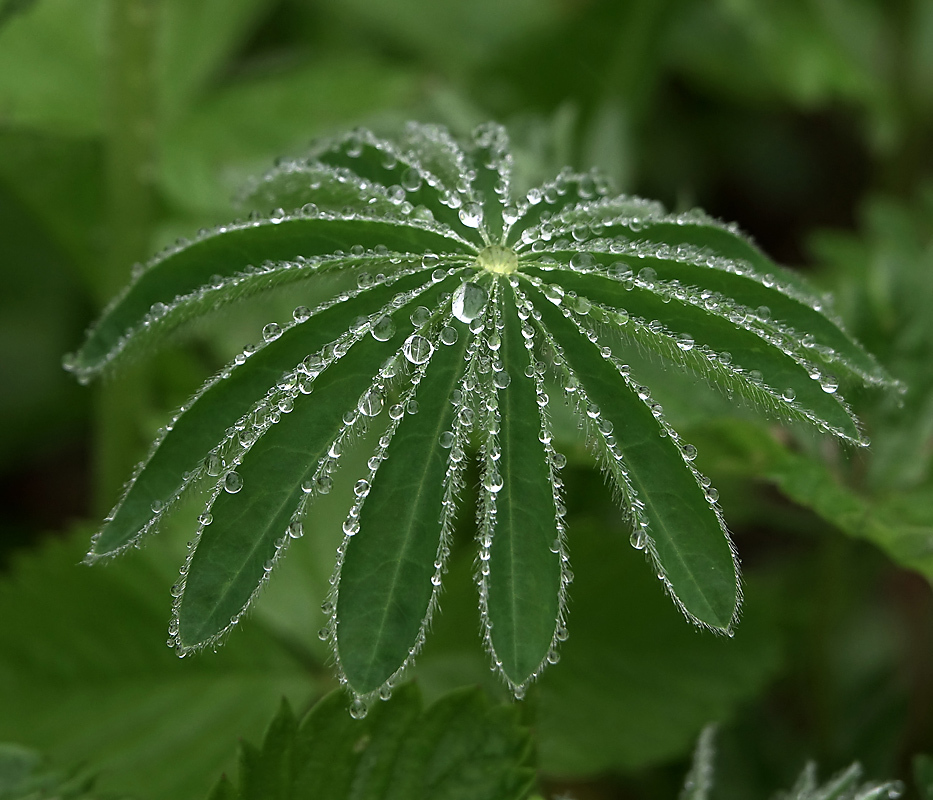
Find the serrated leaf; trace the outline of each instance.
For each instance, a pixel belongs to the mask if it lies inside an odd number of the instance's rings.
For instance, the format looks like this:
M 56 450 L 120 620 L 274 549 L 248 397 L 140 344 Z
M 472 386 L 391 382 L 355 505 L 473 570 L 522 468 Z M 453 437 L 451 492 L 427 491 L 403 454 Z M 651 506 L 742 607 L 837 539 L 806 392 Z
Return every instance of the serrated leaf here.
M 286 704 L 272 724 L 261 749 L 245 744 L 241 750 L 240 785 L 236 791 L 226 779 L 219 783 L 211 797 L 235 800 L 294 800 L 320 797 L 362 800 L 452 800 L 466 796 L 474 800 L 519 800 L 526 795 L 534 775 L 528 766 L 530 747 L 528 732 L 518 724 L 514 710 L 490 706 L 478 689 L 461 690 L 446 695 L 424 710 L 419 692 L 412 684 L 398 688 L 391 700 L 374 708 L 362 722 L 348 718 L 341 693 L 331 693 L 314 706 L 295 731 L 291 711 Z
M 738 231 L 699 212 L 670 215 L 656 202 L 612 194 L 600 176 L 563 170 L 555 179 L 521 194 L 512 180 L 513 162 L 505 129 L 487 123 L 462 143 L 438 126 L 410 125 L 391 138 L 360 130 L 313 145 L 306 158 L 285 160 L 251 188 L 248 202 L 263 207 L 285 204 L 270 214 L 201 234 L 154 259 L 107 311 L 69 366 L 84 379 L 160 340 L 190 318 L 286 283 L 320 303 L 315 312 L 296 308 L 296 324 L 265 326 L 260 353 L 249 347 L 219 378 L 213 378 L 159 440 L 91 554 L 116 551 L 136 538 L 207 472 L 218 479 L 175 594 L 180 596 L 169 634 L 182 652 L 214 642 L 238 620 L 293 538 L 314 527 L 313 498 L 326 490 L 343 454 L 370 426 L 382 433 L 345 518 L 322 639 L 329 641 L 358 711 L 376 692 L 387 692 L 420 648 L 435 606 L 469 450 L 478 445 L 480 461 L 477 576 L 483 640 L 498 673 L 517 697 L 557 654 L 565 633 L 566 588 L 572 579 L 563 520 L 563 456 L 553 448 L 548 408 L 556 390 L 565 394 L 631 528 L 633 546 L 643 550 L 680 609 L 696 624 L 731 634 L 740 601 L 738 566 L 712 486 L 693 466 L 695 448 L 683 442 L 624 359 L 633 346 L 658 354 L 670 368 L 689 369 L 779 418 L 802 421 L 846 440 L 866 444 L 829 368 L 853 382 L 888 385 L 891 379 L 826 311 L 826 300 L 774 264 Z M 408 494 L 413 502 L 393 514 L 394 499 Z M 404 415 L 418 404 L 424 408 L 416 422 Z

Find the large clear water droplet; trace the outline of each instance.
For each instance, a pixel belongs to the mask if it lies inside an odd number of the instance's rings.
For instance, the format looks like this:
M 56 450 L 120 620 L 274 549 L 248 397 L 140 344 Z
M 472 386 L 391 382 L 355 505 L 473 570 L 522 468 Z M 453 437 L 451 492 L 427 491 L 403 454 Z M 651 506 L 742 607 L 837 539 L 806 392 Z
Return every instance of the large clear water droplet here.
M 433 353 L 434 347 L 428 339 L 417 334 L 408 337 L 403 346 L 403 354 L 408 361 L 414 364 L 419 365 L 428 361 Z
M 463 282 L 455 291 L 452 298 L 452 311 L 455 317 L 465 323 L 471 322 L 482 314 L 488 300 L 488 293 L 482 286 L 471 282 Z

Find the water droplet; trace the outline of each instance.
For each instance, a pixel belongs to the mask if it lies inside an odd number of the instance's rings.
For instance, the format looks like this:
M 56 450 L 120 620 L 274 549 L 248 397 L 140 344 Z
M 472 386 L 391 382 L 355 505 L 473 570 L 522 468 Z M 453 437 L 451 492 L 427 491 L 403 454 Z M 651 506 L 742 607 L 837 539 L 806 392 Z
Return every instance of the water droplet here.
M 410 320 L 413 326 L 420 328 L 429 321 L 431 314 L 430 310 L 423 306 L 418 306 L 410 316 Z
M 796 396 L 796 393 L 794 389 L 788 387 L 781 392 L 781 398 L 786 402 L 790 402 L 794 400 Z
M 240 491 L 243 485 L 243 480 L 241 476 L 233 470 L 224 477 L 224 489 L 229 493 L 234 494 Z
M 829 374 L 824 374 L 820 380 L 820 385 L 823 391 L 829 394 L 832 394 L 836 392 L 838 388 L 838 382 L 835 377 Z
M 150 507 L 153 514 L 157 514 L 164 509 L 164 505 L 163 501 L 157 499 L 152 502 Z
M 458 333 L 456 329 L 450 326 L 447 326 L 440 331 L 440 341 L 445 345 L 452 345 L 456 343 L 458 339 Z
M 447 449 L 451 448 L 455 440 L 454 434 L 450 431 L 445 431 L 440 434 L 439 439 L 439 443 L 441 447 Z
M 488 293 L 482 286 L 471 282 L 464 282 L 454 291 L 452 299 L 452 312 L 457 319 L 465 323 L 470 323 L 481 315 L 488 301 Z
M 358 406 L 359 412 L 365 416 L 370 417 L 375 417 L 382 411 L 384 404 L 383 396 L 374 390 L 369 390 L 360 400 Z
M 282 333 L 282 329 L 280 325 L 273 322 L 274 323 L 269 323 L 262 328 L 262 336 L 265 342 L 270 342 L 276 340 Z
M 207 512 L 203 512 L 198 518 L 200 524 L 206 526 L 211 524 L 213 520 L 211 513 Z
M 406 339 L 403 348 L 403 354 L 408 361 L 414 364 L 419 365 L 428 361 L 433 353 L 434 347 L 428 339 L 418 334 L 413 334 Z
M 371 335 L 378 341 L 387 341 L 394 335 L 396 328 L 395 324 L 391 317 L 387 316 L 383 316 L 371 325 Z
M 318 638 L 322 641 L 326 641 L 330 635 L 330 630 L 326 627 L 321 627 L 318 632 Z
M 687 461 L 692 461 L 696 458 L 697 452 L 696 447 L 690 444 L 686 444 L 682 449 L 683 458 Z
M 322 474 L 317 477 L 316 482 L 317 491 L 321 494 L 328 494 L 334 484 L 330 475 Z
M 503 480 L 501 475 L 498 470 L 492 469 L 487 472 L 483 480 L 483 485 L 486 490 L 495 493 L 499 492 L 503 486 Z
M 493 377 L 493 383 L 496 388 L 501 389 L 505 389 L 510 385 L 511 379 L 509 373 L 503 370 L 495 373 Z
M 368 706 L 360 699 L 356 697 L 351 704 L 349 711 L 350 715 L 353 719 L 360 720 L 364 719 L 368 712 Z
M 305 306 L 297 306 L 293 312 L 293 319 L 298 323 L 306 321 L 311 315 L 311 310 Z
M 359 479 L 354 486 L 354 493 L 359 498 L 363 498 L 367 496 L 370 490 L 370 483 L 364 479 Z
M 301 538 L 304 532 L 302 523 L 297 520 L 292 520 L 287 529 L 288 536 L 293 539 Z
M 638 550 L 643 550 L 646 545 L 646 537 L 643 530 L 639 529 L 630 534 L 630 543 L 632 547 Z
M 305 480 L 301 485 L 302 493 L 309 494 L 313 492 L 315 487 L 314 483 L 310 480 Z
M 421 187 L 422 181 L 422 177 L 419 171 L 413 168 L 407 168 L 402 174 L 400 181 L 401 186 L 407 191 L 413 192 L 418 191 Z
M 482 208 L 478 203 L 470 203 L 459 209 L 459 216 L 462 223 L 468 227 L 473 228 L 478 228 L 482 220 L 483 213 Z

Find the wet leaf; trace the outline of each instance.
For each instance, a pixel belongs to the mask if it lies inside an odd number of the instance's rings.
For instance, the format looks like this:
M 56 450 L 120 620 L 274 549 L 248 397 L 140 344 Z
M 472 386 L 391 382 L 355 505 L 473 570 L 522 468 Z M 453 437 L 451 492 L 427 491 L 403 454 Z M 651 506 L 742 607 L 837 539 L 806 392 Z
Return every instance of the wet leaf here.
M 170 636 L 182 653 L 213 643 L 241 617 L 293 539 L 314 526 L 314 498 L 327 492 L 343 458 L 369 432 L 378 438 L 346 515 L 321 637 L 331 644 L 337 669 L 359 708 L 390 690 L 422 646 L 443 578 L 465 467 L 474 452 L 479 463 L 476 576 L 483 638 L 494 668 L 517 698 L 558 654 L 566 628 L 567 588 L 572 581 L 561 472 L 567 459 L 553 445 L 550 417 L 556 404 L 566 402 L 623 510 L 634 547 L 646 553 L 652 571 L 690 621 L 718 632 L 732 633 L 741 600 L 738 563 L 711 483 L 694 467 L 695 447 L 683 441 L 625 358 L 638 347 L 777 418 L 803 422 L 848 442 L 866 444 L 857 422 L 838 392 L 840 380 L 888 387 L 895 384 L 827 311 L 827 300 L 771 261 L 737 230 L 698 211 L 673 215 L 651 200 L 613 194 L 599 174 L 568 171 L 524 193 L 515 187 L 508 135 L 499 125 L 483 125 L 462 143 L 441 127 L 410 124 L 394 139 L 361 130 L 314 144 L 306 157 L 286 159 L 247 190 L 246 203 L 261 213 L 179 243 L 140 268 L 129 287 L 113 302 L 67 366 L 86 380 L 157 344 L 189 320 L 286 284 L 316 297 L 317 306 L 296 308 L 293 322 L 266 324 L 259 344 L 249 345 L 183 407 L 160 437 L 92 548 L 91 559 L 120 550 L 154 527 L 190 485 L 211 488 L 181 579 Z

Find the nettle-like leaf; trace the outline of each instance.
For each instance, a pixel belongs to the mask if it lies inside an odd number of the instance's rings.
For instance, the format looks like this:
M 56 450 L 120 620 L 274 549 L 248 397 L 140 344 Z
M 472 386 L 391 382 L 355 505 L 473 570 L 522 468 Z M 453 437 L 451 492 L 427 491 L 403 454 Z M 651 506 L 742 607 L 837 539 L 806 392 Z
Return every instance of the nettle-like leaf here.
M 858 761 L 839 772 L 821 785 L 818 781 L 817 765 L 810 761 L 805 767 L 792 788 L 775 794 L 773 800 L 895 800 L 903 794 L 904 786 L 900 781 L 862 781 L 863 770 Z M 710 796 L 714 785 L 715 737 L 715 726 L 708 726 L 701 734 L 696 747 L 691 768 L 686 777 L 678 800 L 707 800 Z
M 379 704 L 362 724 L 347 718 L 342 693 L 334 692 L 322 699 L 299 721 L 284 700 L 260 748 L 241 741 L 238 785 L 223 776 L 210 795 L 210 800 L 249 800 L 313 798 L 356 798 L 360 800 L 440 800 L 469 797 L 473 800 L 519 800 L 527 795 L 534 779 L 529 731 L 520 725 L 514 708 L 489 705 L 479 688 L 461 689 L 447 694 L 425 709 L 417 686 L 403 685 L 388 704 Z
M 92 545 L 89 561 L 120 552 L 154 529 L 189 486 L 213 485 L 175 595 L 171 639 L 181 654 L 215 642 L 239 620 L 293 537 L 301 536 L 316 497 L 329 491 L 342 457 L 369 430 L 378 439 L 345 520 L 323 632 L 360 716 L 371 698 L 387 694 L 421 647 L 438 600 L 469 459 L 478 454 L 477 580 L 482 635 L 495 667 L 518 698 L 565 639 L 569 569 L 561 474 L 566 459 L 553 445 L 549 413 L 551 402 L 567 402 L 632 528 L 632 545 L 642 551 L 680 610 L 698 626 L 730 634 L 740 607 L 739 567 L 712 487 L 693 465 L 696 452 L 666 421 L 661 407 L 626 365 L 634 347 L 696 374 L 776 418 L 804 422 L 854 444 L 866 443 L 833 375 L 878 386 L 891 383 L 882 368 L 826 313 L 825 300 L 769 260 L 738 232 L 698 211 L 672 216 L 654 202 L 612 194 L 598 176 L 567 171 L 522 195 L 515 188 L 505 130 L 487 124 L 462 145 L 441 128 L 413 124 L 395 141 L 361 130 L 317 146 L 307 159 L 284 161 L 252 188 L 249 203 L 278 210 L 201 234 L 155 257 L 106 311 L 67 366 L 85 381 L 154 345 L 189 319 L 274 287 L 316 292 L 317 305 L 296 307 L 292 322 L 266 324 L 261 338 L 205 384 L 161 433 Z

